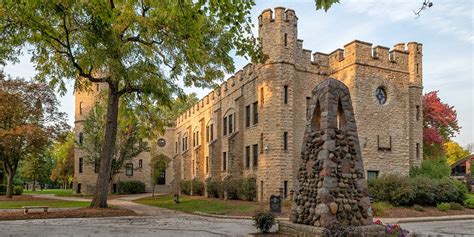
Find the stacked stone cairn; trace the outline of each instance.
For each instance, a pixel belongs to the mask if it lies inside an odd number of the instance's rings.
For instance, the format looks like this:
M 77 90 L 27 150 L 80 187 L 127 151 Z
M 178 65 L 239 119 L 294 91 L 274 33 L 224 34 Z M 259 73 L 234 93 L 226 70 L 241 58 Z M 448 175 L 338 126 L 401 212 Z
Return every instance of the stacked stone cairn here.
M 372 212 L 368 192 L 367 182 L 364 176 L 364 171 L 352 105 L 349 90 L 342 82 L 334 79 L 324 79 L 312 92 L 312 97 L 308 106 L 307 122 L 301 156 L 302 160 L 297 176 L 297 181 L 290 220 L 291 222 L 318 227 L 330 228 L 336 225 L 343 226 L 360 226 L 372 224 Z

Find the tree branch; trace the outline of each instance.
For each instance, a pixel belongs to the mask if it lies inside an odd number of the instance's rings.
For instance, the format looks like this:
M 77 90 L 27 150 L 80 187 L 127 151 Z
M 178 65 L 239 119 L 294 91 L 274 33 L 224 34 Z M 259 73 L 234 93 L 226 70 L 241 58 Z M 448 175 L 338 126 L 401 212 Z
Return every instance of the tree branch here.
M 63 27 L 65 32 L 66 40 L 65 46 L 67 50 L 67 54 L 71 61 L 73 65 L 79 72 L 79 76 L 86 78 L 90 81 L 93 82 L 97 83 L 104 82 L 109 82 L 110 77 L 101 77 L 97 78 L 92 76 L 91 71 L 88 72 L 90 73 L 86 73 L 83 69 L 77 62 L 72 52 L 72 48 L 70 42 L 70 37 L 69 32 L 70 32 L 67 26 L 66 19 L 66 14 L 64 14 L 63 17 Z

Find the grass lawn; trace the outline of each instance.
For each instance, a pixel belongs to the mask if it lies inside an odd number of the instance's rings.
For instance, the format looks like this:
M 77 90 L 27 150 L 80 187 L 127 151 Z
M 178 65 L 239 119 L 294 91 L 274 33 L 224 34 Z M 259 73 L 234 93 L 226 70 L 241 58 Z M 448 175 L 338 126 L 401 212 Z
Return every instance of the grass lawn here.
M 40 190 L 33 191 L 29 190 L 24 190 L 23 194 L 36 194 L 34 195 L 41 194 L 53 194 L 56 196 L 73 196 L 72 190 L 70 189 L 43 189 L 42 191 Z
M 142 204 L 171 209 L 184 212 L 191 213 L 198 211 L 206 213 L 224 215 L 251 215 L 258 209 L 262 208 L 261 204 L 254 202 L 250 202 L 229 200 L 227 201 L 219 199 L 209 199 L 202 197 L 180 196 L 180 204 L 174 204 L 172 195 L 166 195 L 153 198 L 150 197 L 139 199 L 133 202 Z
M 84 207 L 88 207 L 91 203 L 87 201 L 74 201 L 52 200 L 46 200 L 42 199 L 44 200 L 18 200 L 6 201 L 4 200 L 0 201 L 0 209 L 16 209 L 21 208 L 24 206 L 47 206 L 51 208 L 67 208 Z

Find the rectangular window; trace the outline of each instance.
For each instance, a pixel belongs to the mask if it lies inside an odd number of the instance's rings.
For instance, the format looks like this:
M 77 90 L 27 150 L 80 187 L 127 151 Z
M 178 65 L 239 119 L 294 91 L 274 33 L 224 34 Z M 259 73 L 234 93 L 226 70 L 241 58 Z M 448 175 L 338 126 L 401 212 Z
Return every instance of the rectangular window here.
M 99 91 L 100 90 L 99 85 L 100 84 L 96 84 L 96 91 Z
M 206 156 L 206 174 L 209 173 L 209 158 L 210 157 Z
M 379 171 L 374 171 L 368 170 L 367 173 L 367 180 L 377 179 L 376 178 L 378 177 L 379 173 Z
M 246 119 L 245 124 L 246 122 L 246 127 L 250 127 L 250 105 L 249 105 L 245 107 L 246 113 L 245 111 L 246 115 Z
M 258 144 L 254 144 L 253 147 L 253 167 L 258 167 Z
M 288 132 L 284 132 L 283 139 L 284 150 L 288 150 Z
M 182 141 L 182 150 L 185 151 L 185 139 L 183 136 Z
M 143 168 L 143 160 L 141 159 L 139 159 L 139 168 Z
M 416 143 L 416 157 L 418 161 L 420 158 L 420 143 Z
M 83 173 L 83 158 L 79 158 L 79 173 Z
M 306 116 L 308 116 L 308 111 L 309 105 L 311 98 L 310 97 L 306 97 Z
M 257 124 L 258 122 L 258 102 L 254 102 L 253 105 L 253 124 Z
M 95 173 L 99 173 L 100 165 L 100 159 L 95 159 L 94 164 L 94 171 Z
M 245 162 L 245 166 L 247 169 L 250 168 L 250 158 L 251 154 L 250 150 L 250 146 L 246 146 L 245 149 L 245 158 L 246 158 Z
M 229 130 L 229 134 L 232 134 L 233 132 L 233 116 L 231 113 L 228 118 L 229 127 L 228 130 Z
M 284 87 L 284 104 L 288 104 L 288 87 L 286 84 Z
M 209 133 L 209 128 L 210 130 L 209 126 L 206 126 L 206 141 L 209 142 L 210 141 L 209 138 L 210 138 Z
M 227 117 L 224 117 L 223 122 L 223 134 L 224 136 L 227 135 Z
M 213 133 L 214 135 L 213 129 L 214 131 L 213 126 L 213 124 L 211 124 L 210 127 L 210 139 L 211 141 L 214 140 Z
M 227 169 L 227 153 L 225 152 L 223 152 L 223 171 L 226 171 Z
M 82 115 L 83 114 L 82 107 L 83 102 L 80 102 L 79 105 L 79 114 Z
M 283 194 L 284 198 L 287 198 L 288 194 L 288 181 L 284 181 L 284 191 L 283 189 L 284 193 Z
M 178 141 L 176 141 L 175 144 L 175 154 L 178 154 L 178 148 L 179 150 L 178 146 L 179 147 L 178 145 Z
M 193 147 L 197 146 L 196 145 L 196 132 L 193 132 Z
M 420 106 L 418 105 L 416 105 L 416 121 L 419 121 L 420 119 Z
M 285 33 L 284 36 L 284 44 L 286 48 L 287 45 L 287 33 Z
M 126 176 L 133 176 L 133 165 L 132 163 L 128 163 L 127 165 L 126 163 Z

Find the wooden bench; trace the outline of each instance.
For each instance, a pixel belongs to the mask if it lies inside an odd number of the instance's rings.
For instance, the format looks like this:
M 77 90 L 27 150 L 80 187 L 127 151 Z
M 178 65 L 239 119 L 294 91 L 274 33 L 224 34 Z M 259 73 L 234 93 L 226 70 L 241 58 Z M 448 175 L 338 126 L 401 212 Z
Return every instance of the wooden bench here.
M 43 209 L 44 213 L 47 213 L 48 212 L 48 208 L 50 207 L 47 206 L 23 206 L 24 214 L 27 214 L 29 209 Z

